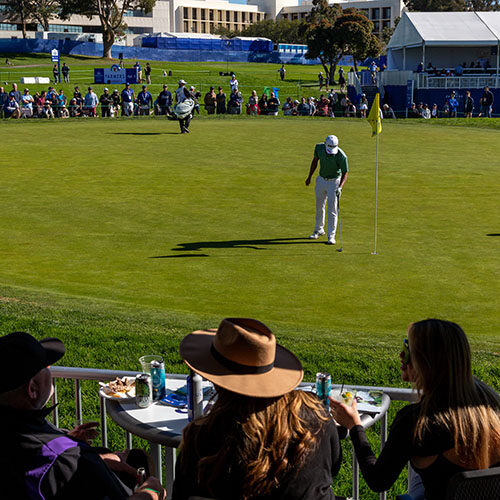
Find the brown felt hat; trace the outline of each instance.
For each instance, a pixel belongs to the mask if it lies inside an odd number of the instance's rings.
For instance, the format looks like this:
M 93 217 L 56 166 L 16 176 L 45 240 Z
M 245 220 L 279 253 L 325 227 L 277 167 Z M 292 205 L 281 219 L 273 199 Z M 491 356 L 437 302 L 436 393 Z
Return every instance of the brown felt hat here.
M 217 330 L 213 329 L 196 331 L 186 336 L 180 344 L 180 355 L 188 366 L 206 379 L 223 388 L 236 393 L 253 397 L 278 397 L 296 388 L 303 378 L 303 371 L 301 363 L 293 353 L 276 343 L 275 335 L 262 323 L 254 319 L 242 318 L 225 318 L 220 324 Z

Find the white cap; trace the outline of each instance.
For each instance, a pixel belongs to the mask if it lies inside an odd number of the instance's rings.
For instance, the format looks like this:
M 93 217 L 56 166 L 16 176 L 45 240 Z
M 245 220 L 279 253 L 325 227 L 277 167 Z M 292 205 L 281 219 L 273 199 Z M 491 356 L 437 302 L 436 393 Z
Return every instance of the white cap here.
M 338 140 L 337 136 L 333 135 L 330 135 L 326 137 L 325 142 L 325 146 L 327 154 L 337 154 L 338 150 Z
M 190 90 L 195 90 L 195 88 L 196 87 L 192 86 L 191 85 Z
M 178 84 L 181 85 L 182 84 L 186 84 L 186 80 L 185 82 L 182 78 L 181 80 L 179 80 Z
M 108 91 L 108 88 L 104 88 L 104 91 Z

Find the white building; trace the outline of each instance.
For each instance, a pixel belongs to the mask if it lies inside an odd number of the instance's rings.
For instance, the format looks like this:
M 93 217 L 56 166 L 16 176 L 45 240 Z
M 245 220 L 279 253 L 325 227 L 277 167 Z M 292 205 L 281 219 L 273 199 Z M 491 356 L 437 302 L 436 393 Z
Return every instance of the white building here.
M 210 33 L 213 28 L 222 27 L 234 30 L 240 30 L 251 24 L 268 18 L 273 19 L 279 18 L 300 19 L 305 18 L 312 8 L 312 0 L 306 0 L 301 3 L 297 0 L 247 0 L 247 4 L 238 4 L 223 0 L 157 0 L 152 12 L 148 14 L 140 10 L 133 10 L 126 12 L 125 21 L 127 25 L 127 45 L 133 45 L 133 39 L 138 35 L 161 32 L 198 33 Z M 333 3 L 340 3 L 343 8 L 356 7 L 366 14 L 374 23 L 374 31 L 379 34 L 385 26 L 393 27 L 395 19 L 400 16 L 404 8 L 403 0 L 338 0 Z M 83 34 L 100 34 L 100 23 L 97 17 L 89 20 L 86 16 L 73 16 L 67 21 L 52 19 L 48 32 Z M 6 20 L 1 11 L 5 8 L 0 0 L 0 38 L 21 38 L 20 25 Z M 28 27 L 28 37 L 34 38 L 37 31 L 42 31 L 42 27 L 32 22 Z

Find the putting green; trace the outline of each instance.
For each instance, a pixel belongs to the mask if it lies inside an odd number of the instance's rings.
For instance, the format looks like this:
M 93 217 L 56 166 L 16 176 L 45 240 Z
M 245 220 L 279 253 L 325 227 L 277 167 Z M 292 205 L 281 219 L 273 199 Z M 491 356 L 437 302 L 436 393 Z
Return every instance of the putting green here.
M 459 322 L 469 334 L 498 340 L 499 254 L 498 217 L 500 136 L 496 129 L 435 126 L 423 123 L 385 122 L 380 141 L 380 170 L 378 255 L 373 255 L 375 140 L 370 137 L 370 126 L 363 120 L 277 118 L 235 119 L 193 119 L 190 135 L 179 135 L 177 123 L 158 119 L 2 122 L 3 141 L 1 167 L 0 282 L 4 285 L 177 311 L 220 317 L 230 315 L 258 317 L 264 321 L 343 332 L 386 335 L 401 331 L 410 321 L 436 315 Z M 312 241 L 306 239 L 314 227 L 314 188 L 304 184 L 315 144 L 334 132 L 349 157 L 350 173 L 340 204 L 344 249 L 340 254 L 323 239 Z

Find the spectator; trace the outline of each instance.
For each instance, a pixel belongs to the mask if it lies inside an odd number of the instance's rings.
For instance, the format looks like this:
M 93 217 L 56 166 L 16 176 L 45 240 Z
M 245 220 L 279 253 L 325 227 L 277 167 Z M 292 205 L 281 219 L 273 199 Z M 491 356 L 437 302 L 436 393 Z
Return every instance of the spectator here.
M 342 96 L 340 100 L 340 106 L 342 110 L 342 115 L 345 116 L 346 116 L 347 102 L 347 96 L 344 94 L 342 94 Z
M 63 63 L 61 70 L 63 77 L 64 83 L 69 83 L 69 74 L 70 68 L 65 64 L 67 63 Z
M 284 116 L 289 116 L 293 115 L 294 107 L 294 105 L 291 98 L 289 97 L 287 97 L 285 102 L 282 106 L 282 109 Z
M 338 82 L 339 84 L 340 92 L 343 93 L 345 92 L 346 88 L 346 81 L 344 75 L 344 71 L 342 67 L 340 67 L 338 72 L 339 74 Z
M 442 116 L 444 118 L 449 118 L 450 116 L 450 107 L 449 102 L 450 101 L 446 100 L 444 106 L 443 105 Z
M 356 108 L 354 104 L 348 99 L 347 98 L 346 117 L 356 117 Z
M 427 104 L 424 104 L 422 111 L 422 118 L 426 119 L 430 119 L 431 117 L 431 113 L 430 109 L 429 109 Z M 385 119 L 385 116 L 384 117 Z
M 266 115 L 268 112 L 268 101 L 267 94 L 263 93 L 261 97 L 258 102 L 259 112 L 259 114 L 264 115 Z
M 27 89 L 24 89 L 24 94 L 21 98 L 21 116 L 24 118 L 28 118 L 33 117 L 33 109 L 34 99 L 29 93 L 29 89 L 25 88 Z
M 43 91 L 40 94 L 36 93 L 35 96 L 35 100 L 36 114 L 38 118 L 42 118 L 44 117 L 44 113 L 45 101 L 46 93 L 47 92 Z
M 238 86 L 238 81 L 235 76 L 236 75 L 232 74 L 229 84 L 230 85 L 230 89 L 231 95 L 236 87 L 237 90 Z
M 172 95 L 168 88 L 167 84 L 163 84 L 163 89 L 160 93 L 157 100 L 160 115 L 167 115 L 165 116 L 171 115 L 171 108 L 173 101 Z
M 458 107 L 459 103 L 455 96 L 455 92 L 453 90 L 448 101 L 450 108 L 450 117 L 455 118 L 457 117 Z
M 69 116 L 72 117 L 78 117 L 82 116 L 82 109 L 75 98 L 73 97 L 69 102 L 68 108 Z
M 273 91 L 272 93 L 271 91 L 270 97 L 267 103 L 268 105 L 268 115 L 277 116 L 279 111 L 280 102 L 278 98 Z
M 490 91 L 488 86 L 486 86 L 482 95 L 480 103 L 481 103 L 481 113 L 478 115 L 491 118 L 492 117 L 492 113 L 494 98 L 493 93 Z
M 420 62 L 417 67 L 416 72 L 418 73 L 422 73 L 424 69 L 424 65 L 423 62 Z
M 89 444 L 96 434 L 95 425 L 86 423 L 78 426 L 70 432 L 60 430 L 45 420 L 51 409 L 44 408 L 51 396 L 53 389 L 51 372 L 48 367 L 62 358 L 65 352 L 64 344 L 59 339 L 49 338 L 38 341 L 27 333 L 17 332 L 0 337 L 0 360 L 3 368 L 11 374 L 0 383 L 0 421 L 3 429 L 8 429 L 2 440 L 2 455 L 0 459 L 0 468 L 3 481 L 2 496 L 6 498 L 43 498 L 47 500 L 64 499 L 92 499 L 103 498 L 145 500 L 163 500 L 165 491 L 157 479 L 150 476 L 134 493 L 132 489 L 136 482 L 136 468 L 130 466 L 118 455 L 101 448 L 94 448 Z
M 141 117 L 145 115 L 150 116 L 150 111 L 153 106 L 153 102 L 152 97 L 150 93 L 147 89 L 146 85 L 142 85 L 142 91 L 138 94 L 137 98 L 138 112 Z
M 9 95 L 13 95 L 17 103 L 19 104 L 21 100 L 21 96 L 22 98 L 20 91 L 19 91 L 16 83 L 13 83 L 12 85 L 12 89 L 9 94 Z
M 285 65 L 283 64 L 282 64 L 280 69 L 278 70 L 280 75 L 281 81 L 284 81 L 286 73 Z
M 121 91 L 122 111 L 122 116 L 131 116 L 133 112 L 134 104 L 134 92 L 127 81 L 125 88 Z
M 137 77 L 137 83 L 142 83 L 142 70 L 139 61 L 136 61 L 136 62 L 133 67 L 136 71 Z
M 496 391 L 474 377 L 472 372 L 470 347 L 464 331 L 456 323 L 434 319 L 428 319 L 410 325 L 400 357 L 403 379 L 413 383 L 419 400 L 399 410 L 394 420 L 388 438 L 378 459 L 374 455 L 368 442 L 358 414 L 356 400 L 351 408 L 330 399 L 333 415 L 336 421 L 350 430 L 350 435 L 362 474 L 368 485 L 373 491 L 384 491 L 389 489 L 409 461 L 419 474 L 423 484 L 419 487 L 414 484 L 409 493 L 414 498 L 425 498 L 429 500 L 441 500 L 447 497 L 449 481 L 453 475 L 466 470 L 483 469 L 500 465 L 500 398 Z
M 310 116 L 314 116 L 316 113 L 316 108 L 315 101 L 314 97 L 311 96 L 308 101 L 309 106 L 310 110 Z
M 298 114 L 298 107 L 300 103 L 300 101 L 296 99 L 296 100 L 293 101 L 293 105 L 292 114 L 293 116 L 297 116 Z
M 119 111 L 121 106 L 121 100 L 120 95 L 118 91 L 118 89 L 114 89 L 112 95 L 111 116 L 114 117 L 118 116 Z
M 276 344 L 275 336 L 263 323 L 252 319 L 223 319 L 217 331 L 198 331 L 184 338 L 180 346 L 180 353 L 187 365 L 212 382 L 217 389 L 217 397 L 211 412 L 185 427 L 177 464 L 172 496 L 173 500 L 201 497 L 243 499 L 255 498 L 307 499 L 323 500 L 336 498 L 331 488 L 332 477 L 338 473 L 341 461 L 341 451 L 337 428 L 319 400 L 312 394 L 295 389 L 304 374 L 300 362 L 290 351 Z M 241 372 L 241 366 L 248 368 Z
M 69 112 L 65 104 L 62 104 L 59 110 L 59 117 L 62 118 L 68 118 L 69 116 Z
M 366 95 L 367 94 L 362 94 L 360 103 L 359 107 L 360 111 L 360 116 L 361 118 L 365 118 L 367 117 L 368 105 L 368 101 Z
M 230 95 L 228 106 L 228 114 L 237 114 L 237 115 L 241 114 L 241 105 L 243 100 L 242 99 L 241 93 L 239 93 L 238 88 L 234 87 Z
M 408 118 L 421 118 L 422 116 L 421 114 L 414 103 L 412 103 L 411 107 L 408 112 Z
M 152 70 L 150 66 L 149 62 L 147 62 L 144 71 L 146 79 L 146 82 L 149 86 L 151 83 L 151 74 Z
M 325 98 L 323 94 L 321 94 L 317 107 L 317 116 L 327 116 L 328 114 L 328 108 L 329 100 Z
M 5 104 L 8 99 L 9 95 L 8 94 L 4 89 L 4 87 L 0 86 L 0 118 L 3 118 L 3 108 Z
M 201 92 L 197 91 L 194 86 L 191 86 L 189 90 L 193 96 L 195 105 L 194 106 L 194 112 L 195 110 L 198 115 L 200 114 L 200 109 L 199 100 L 201 97 Z
M 421 118 L 422 116 L 423 118 L 423 104 L 424 103 L 420 102 L 417 107 L 417 110 Z
M 108 88 L 104 88 L 103 94 L 100 96 L 99 100 L 101 107 L 101 116 L 104 117 L 111 117 L 111 108 L 113 101 L 112 97 L 109 93 L 109 92 Z
M 72 105 L 75 106 L 75 105 L 79 108 L 78 113 L 74 114 L 76 115 L 71 115 L 71 109 L 70 111 L 70 115 L 73 116 L 81 116 L 83 112 L 83 98 L 78 86 L 75 86 L 73 96 L 74 100 L 75 98 L 75 103 Z
M 377 82 L 376 77 L 376 73 L 378 69 L 378 67 L 374 60 L 371 64 L 370 67 L 370 72 L 372 85 L 376 85 Z
M 19 119 L 21 116 L 20 108 L 18 103 L 13 95 L 9 95 L 9 99 L 5 102 L 3 110 L 4 116 L 6 119 L 10 118 Z
M 438 110 L 437 104 L 433 104 L 431 111 L 431 118 L 438 118 L 439 111 Z
M 226 94 L 222 91 L 222 87 L 219 87 L 217 91 L 217 96 L 216 94 L 215 98 L 217 105 L 217 110 L 216 110 L 218 115 L 223 115 L 226 111 Z
M 474 106 L 474 100 L 471 96 L 471 92 L 467 90 L 466 92 L 466 96 L 464 105 L 464 109 L 465 117 L 468 118 L 472 118 L 473 114 Z
M 209 92 L 206 93 L 204 97 L 204 105 L 207 112 L 207 114 L 212 115 L 215 113 L 216 104 L 217 100 L 213 85 L 212 87 L 211 85 Z
M 88 92 L 85 96 L 84 101 L 84 110 L 86 115 L 96 117 L 97 115 L 97 108 L 99 101 L 97 95 L 93 91 L 92 87 L 88 87 Z
M 300 104 L 298 104 L 297 108 L 297 112 L 299 116 L 308 116 L 311 114 L 310 111 L 310 107 L 308 103 L 307 102 L 305 97 L 302 97 L 301 100 Z
M 324 78 L 323 73 L 321 70 L 318 75 L 318 80 L 319 90 L 321 90 L 324 84 Z
M 455 75 L 458 76 L 462 76 L 464 68 L 463 67 L 461 64 L 458 64 L 455 68 Z
M 60 83 L 58 65 L 56 64 L 54 64 L 52 69 L 54 81 L 55 84 Z
M 389 104 L 384 104 L 382 107 L 383 118 L 386 119 L 396 119 L 395 113 L 394 112 L 392 108 Z
M 253 90 L 248 100 L 247 107 L 247 114 L 252 115 L 258 115 L 259 113 L 258 98 L 257 94 L 255 90 Z
M 67 99 L 62 89 L 60 89 L 59 93 L 57 96 L 57 107 L 56 116 L 60 117 L 61 115 L 61 110 L 66 109 Z

